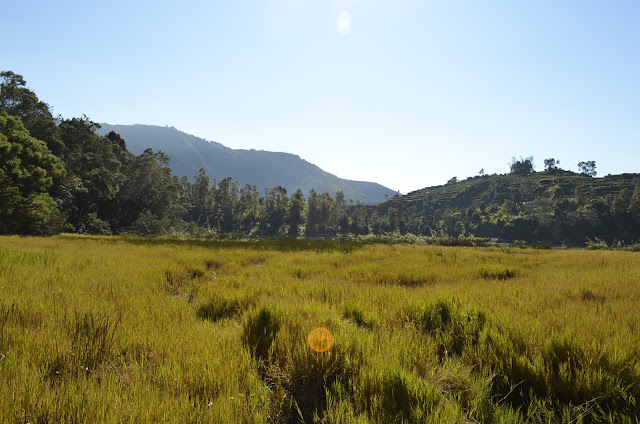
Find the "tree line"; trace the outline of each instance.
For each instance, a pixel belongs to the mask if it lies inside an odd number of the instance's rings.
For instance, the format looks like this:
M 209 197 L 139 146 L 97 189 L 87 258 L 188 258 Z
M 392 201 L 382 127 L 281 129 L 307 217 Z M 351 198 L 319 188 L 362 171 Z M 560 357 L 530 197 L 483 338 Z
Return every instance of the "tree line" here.
M 347 233 L 362 234 L 369 232 L 366 208 L 362 205 L 347 206 L 342 192 L 337 192 L 335 198 L 327 193 L 319 194 L 312 190 L 307 197 L 299 190 L 290 194 L 282 187 L 269 187 L 261 194 L 256 186 L 246 185 L 242 187 L 230 178 L 212 182 L 203 169 L 193 180 L 172 176 L 169 156 L 149 149 L 136 156 L 127 150 L 126 141 L 113 131 L 103 137 L 98 134 L 99 125 L 85 117 L 67 119 L 53 116 L 50 107 L 29 90 L 23 76 L 5 70 L 0 77 L 0 234 L 52 234 L 62 232 L 97 234 L 133 233 L 147 235 L 174 232 L 193 233 L 202 232 L 276 236 L 328 236 Z
M 460 182 L 455 176 L 445 186 L 421 190 L 402 197 L 397 196 L 377 205 L 348 204 L 340 190 L 335 194 L 297 191 L 290 193 L 282 187 L 269 187 L 262 194 L 255 185 L 242 186 L 230 178 L 212 182 L 203 169 L 192 179 L 172 175 L 169 156 L 149 149 L 137 156 L 129 152 L 124 139 L 113 131 L 103 137 L 97 133 L 98 125 L 86 117 L 72 118 L 54 117 L 49 106 L 28 89 L 22 76 L 7 71 L 0 73 L 0 234 L 53 234 L 63 232 L 94 234 L 124 234 L 155 235 L 160 234 L 319 237 L 403 234 L 427 235 L 444 234 L 456 237 L 472 234 L 506 241 L 583 243 L 589 238 L 630 242 L 640 240 L 640 180 L 636 174 L 595 179 L 595 161 L 579 162 L 580 174 L 562 170 L 555 158 L 546 159 L 544 172 L 534 172 L 533 157 L 512 160 L 509 174 L 488 176 L 482 171 L 476 176 Z

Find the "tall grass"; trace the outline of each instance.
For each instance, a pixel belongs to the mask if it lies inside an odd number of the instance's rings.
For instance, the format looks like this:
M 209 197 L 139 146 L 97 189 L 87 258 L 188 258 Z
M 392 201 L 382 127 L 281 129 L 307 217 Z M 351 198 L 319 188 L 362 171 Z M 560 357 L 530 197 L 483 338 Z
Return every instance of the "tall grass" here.
M 291 240 L 192 242 L 166 239 L 62 236 L 47 238 L 0 237 L 0 422 L 143 422 L 318 423 L 603 422 L 637 423 L 640 419 L 640 316 L 640 260 L 635 253 L 609 250 L 555 251 L 513 248 L 456 247 Z M 324 354 L 312 351 L 307 344 L 307 334 L 318 327 L 332 332 L 336 344 Z

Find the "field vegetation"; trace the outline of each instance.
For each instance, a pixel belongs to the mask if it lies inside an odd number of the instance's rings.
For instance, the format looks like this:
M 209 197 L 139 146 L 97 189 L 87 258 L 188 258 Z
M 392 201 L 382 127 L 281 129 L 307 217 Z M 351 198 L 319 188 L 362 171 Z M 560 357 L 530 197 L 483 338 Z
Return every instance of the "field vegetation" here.
M 640 421 L 640 259 L 635 252 L 607 250 L 548 250 L 493 247 L 454 247 L 297 240 L 195 242 L 163 239 L 63 235 L 46 238 L 0 237 L 0 422 L 23 423 L 125 422 L 324 423 L 549 423 L 636 423 Z M 310 349 L 306 336 L 317 327 L 331 331 L 334 345 L 323 354 Z

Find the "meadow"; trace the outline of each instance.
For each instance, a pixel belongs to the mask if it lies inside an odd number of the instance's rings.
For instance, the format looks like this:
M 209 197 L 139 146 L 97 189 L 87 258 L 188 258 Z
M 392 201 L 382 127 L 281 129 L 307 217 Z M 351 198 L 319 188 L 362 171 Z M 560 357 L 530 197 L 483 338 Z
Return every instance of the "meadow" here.
M 157 239 L 60 235 L 46 238 L 0 237 L 0 423 L 152 423 L 522 423 L 640 423 L 640 255 L 621 251 L 549 250 L 491 247 L 454 247 L 297 240 L 231 241 L 205 242 Z M 326 352 L 315 352 L 308 344 L 308 334 L 317 327 L 331 331 L 334 343 Z

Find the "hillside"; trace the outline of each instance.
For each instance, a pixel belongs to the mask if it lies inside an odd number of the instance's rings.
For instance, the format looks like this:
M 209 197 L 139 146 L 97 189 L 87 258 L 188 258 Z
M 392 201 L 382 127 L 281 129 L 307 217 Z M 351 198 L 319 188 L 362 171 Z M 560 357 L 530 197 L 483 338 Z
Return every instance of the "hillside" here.
M 559 170 L 553 172 L 537 172 L 524 176 L 512 174 L 473 177 L 457 183 L 425 188 L 402 196 L 397 196 L 385 202 L 369 207 L 369 214 L 376 212 L 383 228 L 389 231 L 410 232 L 416 234 L 428 234 L 441 231 L 451 235 L 470 234 L 508 241 L 521 240 L 532 243 L 539 242 L 568 243 L 583 245 L 587 238 L 600 238 L 611 242 L 618 240 L 629 242 L 640 239 L 640 174 L 609 175 L 603 178 L 595 178 L 567 171 Z
M 374 203 L 384 201 L 386 197 L 395 195 L 394 191 L 376 183 L 360 181 L 344 180 L 319 168 L 296 155 L 287 153 L 252 150 L 232 149 L 216 142 L 211 142 L 195 136 L 184 133 L 172 127 L 165 127 L 145 125 L 112 125 L 103 123 L 99 133 L 106 134 L 113 130 L 124 138 L 128 149 L 135 154 L 139 154 L 149 147 L 155 151 L 160 150 L 171 156 L 171 167 L 174 174 L 181 177 L 186 176 L 193 179 L 202 167 L 210 178 L 219 181 L 230 176 L 242 185 L 256 185 L 261 192 L 267 187 L 282 186 L 291 194 L 300 188 L 306 197 L 311 189 L 319 193 L 329 192 L 333 197 L 338 190 L 343 191 L 347 200 L 351 200 L 355 203 Z

